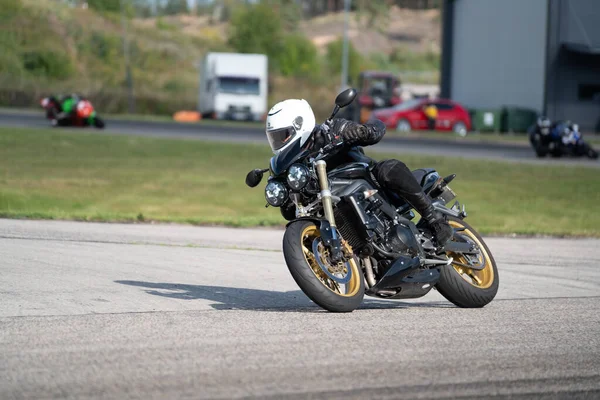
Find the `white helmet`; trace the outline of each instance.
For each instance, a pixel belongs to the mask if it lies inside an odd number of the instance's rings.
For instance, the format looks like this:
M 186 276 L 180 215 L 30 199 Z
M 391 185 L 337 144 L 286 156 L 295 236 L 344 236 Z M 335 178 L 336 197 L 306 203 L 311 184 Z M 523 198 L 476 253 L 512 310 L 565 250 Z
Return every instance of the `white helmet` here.
M 266 120 L 266 135 L 274 154 L 278 154 L 282 151 L 298 141 L 300 141 L 300 146 L 304 145 L 315 127 L 316 122 L 314 114 L 307 100 L 289 99 L 278 103 L 272 107 L 268 113 Z

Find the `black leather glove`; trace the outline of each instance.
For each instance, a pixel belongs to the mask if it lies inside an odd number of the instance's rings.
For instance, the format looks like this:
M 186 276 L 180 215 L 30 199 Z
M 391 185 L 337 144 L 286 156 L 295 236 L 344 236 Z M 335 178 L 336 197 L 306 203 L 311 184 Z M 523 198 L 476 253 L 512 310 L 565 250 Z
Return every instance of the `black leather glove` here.
M 352 145 L 362 140 L 367 134 L 367 130 L 365 126 L 348 120 L 342 119 L 334 119 L 332 126 L 332 132 L 334 136 L 341 136 L 347 145 Z
M 327 145 L 327 139 L 326 134 L 324 129 L 321 125 L 317 125 L 314 129 L 313 136 L 313 148 L 316 152 L 317 151 Z

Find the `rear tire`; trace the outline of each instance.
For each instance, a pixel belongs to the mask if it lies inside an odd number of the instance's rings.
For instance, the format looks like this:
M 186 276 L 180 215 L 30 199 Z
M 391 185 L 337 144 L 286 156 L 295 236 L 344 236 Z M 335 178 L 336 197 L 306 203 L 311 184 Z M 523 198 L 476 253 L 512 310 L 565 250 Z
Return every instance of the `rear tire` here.
M 446 266 L 440 268 L 440 278 L 436 286 L 439 292 L 448 300 L 457 306 L 463 308 L 479 308 L 483 307 L 492 301 L 496 295 L 499 287 L 499 280 L 497 267 L 491 252 L 480 235 L 466 222 L 458 218 L 448 217 L 449 223 L 454 227 L 465 227 L 465 231 L 456 233 L 463 234 L 475 241 L 484 252 L 487 264 L 483 271 L 479 272 L 478 271 L 459 268 L 463 273 L 462 275 L 454 264 Z M 478 275 L 477 279 L 481 279 L 482 284 L 476 285 L 477 281 L 471 277 L 469 282 L 466 278 L 468 275 L 468 271 L 474 272 Z M 457 261 L 455 256 L 450 255 Z
M 410 122 L 406 119 L 402 119 L 400 120 L 399 120 L 396 126 L 396 130 L 400 132 L 410 132 L 412 129 Z
M 100 118 L 96 117 L 95 119 L 94 117 L 94 126 L 99 129 L 104 129 L 105 127 L 105 122 Z
M 466 126 L 463 122 L 458 122 L 454 124 L 453 128 L 453 132 L 458 135 L 462 137 L 468 136 L 467 135 L 468 132 Z
M 361 305 L 364 295 L 364 278 L 356 257 L 348 262 L 352 275 L 348 284 L 349 293 L 345 294 L 337 293 L 325 285 L 311 266 L 303 250 L 305 241 L 309 239 L 306 232 L 311 232 L 312 237 L 320 237 L 320 232 L 312 221 L 300 220 L 291 223 L 286 230 L 283 240 L 283 251 L 287 266 L 293 278 L 304 293 L 316 304 L 331 312 L 351 312 Z
M 593 149 L 592 148 L 592 147 L 586 144 L 585 145 L 585 154 L 588 158 L 593 159 L 598 159 L 599 155 L 598 152 Z

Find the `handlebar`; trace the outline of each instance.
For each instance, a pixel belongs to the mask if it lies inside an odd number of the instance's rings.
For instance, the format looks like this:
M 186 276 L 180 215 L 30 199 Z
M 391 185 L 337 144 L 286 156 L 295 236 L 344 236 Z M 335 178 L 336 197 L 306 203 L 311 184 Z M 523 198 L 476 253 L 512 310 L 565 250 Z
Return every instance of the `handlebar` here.
M 319 154 L 315 158 L 315 160 L 321 160 L 326 158 L 330 156 L 342 147 L 344 143 L 343 139 L 339 136 L 335 137 L 328 133 L 327 136 L 329 143 L 324 146 L 319 150 Z

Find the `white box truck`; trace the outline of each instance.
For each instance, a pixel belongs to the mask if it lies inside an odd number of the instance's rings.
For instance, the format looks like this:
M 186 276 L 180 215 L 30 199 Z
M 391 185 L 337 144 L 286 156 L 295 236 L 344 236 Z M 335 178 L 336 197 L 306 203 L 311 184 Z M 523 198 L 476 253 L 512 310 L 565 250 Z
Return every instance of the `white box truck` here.
M 261 120 L 267 111 L 268 83 L 268 60 L 266 55 L 259 54 L 220 53 L 211 52 L 205 55 L 200 73 L 199 101 L 198 110 L 204 117 L 220 119 L 247 120 Z

